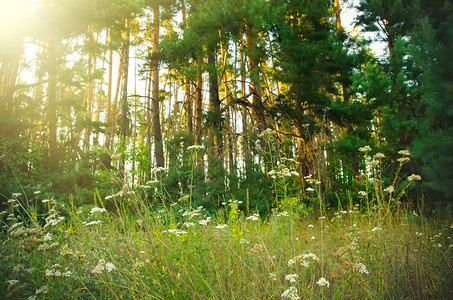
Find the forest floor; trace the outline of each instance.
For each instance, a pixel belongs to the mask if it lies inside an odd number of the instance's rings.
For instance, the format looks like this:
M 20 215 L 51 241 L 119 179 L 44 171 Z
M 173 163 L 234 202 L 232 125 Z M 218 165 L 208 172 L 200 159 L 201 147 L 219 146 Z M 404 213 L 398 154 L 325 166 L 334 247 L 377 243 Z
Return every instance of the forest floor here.
M 11 199 L 6 210 L 8 219 L 0 236 L 0 298 L 13 299 L 224 299 L 340 299 L 424 298 L 453 299 L 452 220 L 448 218 L 424 217 L 420 211 L 401 209 L 388 214 L 378 211 L 363 211 L 359 204 L 342 210 L 308 213 L 297 209 L 277 210 L 267 217 L 240 210 L 241 203 L 232 201 L 214 215 L 208 213 L 203 207 L 191 208 L 187 203 L 152 209 L 139 199 L 131 200 L 129 207 L 118 205 L 116 211 L 110 212 L 101 207 L 67 208 L 48 199 L 48 214 L 41 218 L 45 225 L 41 226 L 34 222 L 40 219 L 33 213 L 25 213 L 19 200 Z

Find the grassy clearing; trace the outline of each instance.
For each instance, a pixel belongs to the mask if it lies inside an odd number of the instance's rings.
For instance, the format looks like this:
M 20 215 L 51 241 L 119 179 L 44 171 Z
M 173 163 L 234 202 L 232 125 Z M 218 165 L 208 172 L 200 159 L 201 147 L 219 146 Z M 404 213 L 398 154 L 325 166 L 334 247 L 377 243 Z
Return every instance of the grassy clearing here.
M 427 298 L 452 299 L 452 226 L 448 220 L 426 219 L 418 213 L 406 209 L 390 215 L 361 211 L 358 205 L 336 212 L 327 211 L 323 217 L 314 213 L 306 214 L 297 209 L 281 210 L 266 218 L 251 214 L 246 216 L 241 208 L 247 211 L 243 204 L 233 201 L 215 215 L 210 215 L 202 208 L 190 209 L 179 204 L 152 211 L 141 199 L 130 200 L 134 209 L 124 209 L 118 204 L 116 212 L 108 212 L 101 208 L 83 211 L 79 208 L 63 208 L 52 201 L 48 202 L 50 211 L 42 229 L 29 221 L 20 222 L 18 200 L 11 200 L 7 209 L 8 221 L 1 236 L 0 279 L 0 296 L 4 298 L 37 299 L 81 298 L 94 299 L 236 299 L 302 299 Z M 37 220 L 32 212 L 30 218 Z

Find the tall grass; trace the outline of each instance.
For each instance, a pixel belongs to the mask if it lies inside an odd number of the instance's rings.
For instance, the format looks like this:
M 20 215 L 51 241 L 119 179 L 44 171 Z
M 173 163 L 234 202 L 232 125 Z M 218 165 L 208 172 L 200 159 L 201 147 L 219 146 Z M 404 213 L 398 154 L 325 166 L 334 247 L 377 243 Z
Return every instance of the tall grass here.
M 294 210 L 280 210 L 265 218 L 256 215 L 244 216 L 244 204 L 232 201 L 215 215 L 210 215 L 202 208 L 191 208 L 183 203 L 152 209 L 140 197 L 129 197 L 129 208 L 122 202 L 116 202 L 116 211 L 108 212 L 101 208 L 81 210 L 75 207 L 60 207 L 55 203 L 49 202 L 50 213 L 42 228 L 29 221 L 17 219 L 23 213 L 16 207 L 18 198 L 13 199 L 6 210 L 9 218 L 2 231 L 0 254 L 0 297 L 10 299 L 78 299 L 232 299 L 302 299 L 427 298 L 452 299 L 452 226 L 450 220 L 426 219 L 418 212 L 403 208 L 392 214 L 370 213 L 356 205 L 344 211 L 326 211 L 324 220 L 319 213 L 301 214 Z

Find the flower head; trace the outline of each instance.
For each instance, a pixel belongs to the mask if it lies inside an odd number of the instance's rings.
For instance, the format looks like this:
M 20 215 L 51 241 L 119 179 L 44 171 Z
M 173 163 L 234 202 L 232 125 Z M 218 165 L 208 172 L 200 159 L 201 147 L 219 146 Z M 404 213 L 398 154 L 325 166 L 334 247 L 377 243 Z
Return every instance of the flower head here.
M 360 146 L 359 151 L 364 152 L 368 152 L 372 150 L 370 146 L 363 146 L 365 147 L 361 147 Z
M 417 181 L 421 180 L 421 176 L 413 174 L 409 176 L 408 179 L 410 181 Z
M 384 190 L 385 192 L 392 193 L 394 192 L 394 187 L 392 186 L 390 186 L 385 189 Z
M 374 156 L 374 158 L 380 159 L 385 158 L 385 155 L 382 153 L 376 153 Z
M 292 283 L 296 282 L 296 281 L 299 277 L 299 275 L 297 274 L 289 274 L 285 276 L 285 279 L 290 282 Z
M 324 286 L 329 287 L 330 285 L 330 283 L 323 277 L 322 277 L 315 283 L 318 284 L 320 286 Z
M 367 194 L 365 191 L 360 191 L 357 193 L 361 196 L 365 197 Z
M 412 154 L 407 150 L 401 150 L 397 153 L 404 156 L 409 156 Z
M 288 298 L 292 300 L 297 300 L 301 299 L 298 295 L 298 289 L 296 287 L 292 286 L 291 287 L 283 292 L 281 296 L 283 297 L 281 298 Z

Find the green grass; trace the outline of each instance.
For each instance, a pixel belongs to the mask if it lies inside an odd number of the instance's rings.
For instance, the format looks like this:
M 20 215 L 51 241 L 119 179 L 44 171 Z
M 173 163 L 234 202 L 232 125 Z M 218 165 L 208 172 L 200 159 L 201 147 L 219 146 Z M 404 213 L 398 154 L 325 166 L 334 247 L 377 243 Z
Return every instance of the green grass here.
M 227 210 L 223 210 L 212 216 L 207 225 L 200 225 L 199 221 L 207 219 L 208 213 L 203 209 L 188 209 L 178 205 L 152 210 L 139 199 L 129 200 L 127 210 L 118 205 L 117 211 L 89 213 L 89 209 L 83 213 L 77 208 L 55 210 L 66 215 L 65 221 L 39 229 L 29 221 L 12 229 L 13 224 L 20 222 L 11 215 L 1 236 L 0 265 L 0 297 L 10 299 L 58 299 L 62 298 L 105 299 L 281 299 L 284 292 L 292 287 L 297 288 L 297 295 L 302 299 L 375 299 L 388 298 L 403 299 L 429 298 L 452 299 L 452 226 L 449 220 L 426 219 L 409 210 L 401 210 L 390 215 L 368 214 L 358 210 L 357 206 L 348 211 L 327 212 L 327 219 L 320 219 L 317 213 L 299 214 L 295 208 L 287 214 L 278 212 L 264 219 L 253 220 L 244 215 L 241 206 L 232 202 Z M 18 217 L 19 207 L 10 206 L 7 211 Z M 329 287 L 316 284 L 322 276 L 329 282 Z M 291 282 L 285 279 L 289 274 L 297 274 L 298 278 Z M 44 233 L 52 236 L 52 241 L 43 241 Z M 97 220 L 103 221 L 99 224 L 85 225 Z M 226 229 L 215 228 L 226 223 Z M 107 271 L 110 262 L 115 268 Z M 46 293 L 37 293 L 40 289 L 45 289 Z

